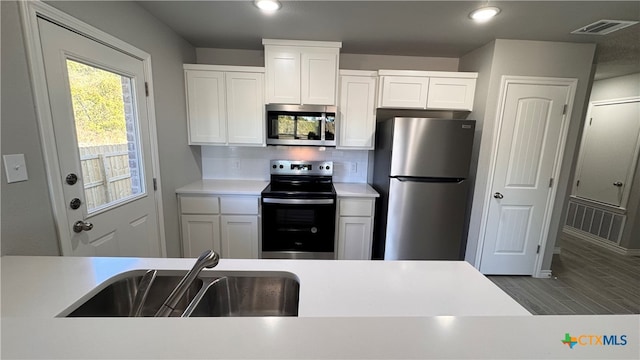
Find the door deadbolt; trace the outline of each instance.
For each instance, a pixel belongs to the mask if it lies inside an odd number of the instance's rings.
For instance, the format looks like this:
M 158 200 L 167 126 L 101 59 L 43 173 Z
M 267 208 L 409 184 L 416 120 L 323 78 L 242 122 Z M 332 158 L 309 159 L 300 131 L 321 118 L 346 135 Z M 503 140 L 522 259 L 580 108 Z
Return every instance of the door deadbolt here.
M 499 192 L 495 192 L 497 193 L 494 193 L 493 197 L 497 199 L 503 199 L 504 196 Z
M 73 173 L 71 173 L 67 175 L 65 180 L 68 185 L 72 185 L 76 184 L 76 183 L 78 179 L 77 175 Z
M 84 222 L 86 221 L 78 220 L 80 221 L 76 221 L 73 226 L 73 230 L 75 233 L 79 233 L 83 231 L 88 231 L 92 230 L 93 226 L 93 224 L 89 222 Z
M 80 207 L 82 203 L 80 199 L 76 198 L 75 198 L 71 200 L 69 205 L 71 209 L 75 210 L 79 208 Z

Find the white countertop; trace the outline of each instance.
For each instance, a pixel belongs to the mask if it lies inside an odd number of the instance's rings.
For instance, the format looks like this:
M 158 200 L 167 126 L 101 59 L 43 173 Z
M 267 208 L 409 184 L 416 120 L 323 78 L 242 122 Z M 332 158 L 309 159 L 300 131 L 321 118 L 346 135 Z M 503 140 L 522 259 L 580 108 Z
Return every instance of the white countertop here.
M 259 196 L 264 189 L 269 183 L 269 181 L 263 180 L 227 180 L 203 179 L 176 189 L 176 193 L 181 194 L 208 195 L 250 195 Z M 338 197 L 378 197 L 379 195 L 371 186 L 365 183 L 333 183 Z
M 78 299 L 85 298 L 92 288 L 121 271 L 151 268 L 186 270 L 194 259 L 76 258 L 46 257 L 0 257 L 2 276 L 2 358 L 43 359 L 250 359 L 514 359 L 518 358 L 539 359 L 640 359 L 640 316 L 532 316 L 465 262 L 392 262 L 249 260 L 221 260 L 218 271 L 246 270 L 250 271 L 283 270 L 294 272 L 300 279 L 300 317 L 206 318 L 53 318 L 57 313 Z M 567 332 L 576 335 L 591 333 L 625 335 L 625 346 L 580 346 L 570 350 L 561 341 Z M 428 314 L 473 314 L 494 316 L 422 316 Z
M 299 317 L 421 316 L 451 315 L 458 316 L 489 316 L 530 315 L 527 311 L 469 264 L 461 261 L 393 261 L 251 260 L 222 259 L 216 268 L 206 272 L 243 271 L 288 271 L 298 277 L 300 283 L 299 306 Z M 187 270 L 193 265 L 194 259 L 98 258 L 64 257 L 2 257 L 2 317 L 54 317 L 76 302 L 83 302 L 99 291 L 100 285 L 110 278 L 127 271 L 148 269 Z

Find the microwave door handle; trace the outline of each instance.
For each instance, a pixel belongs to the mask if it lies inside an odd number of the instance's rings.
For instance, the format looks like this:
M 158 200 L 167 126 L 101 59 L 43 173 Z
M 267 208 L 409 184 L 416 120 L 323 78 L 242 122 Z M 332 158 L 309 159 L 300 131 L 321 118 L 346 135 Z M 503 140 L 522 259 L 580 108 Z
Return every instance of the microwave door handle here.
M 325 129 L 327 118 L 326 114 L 327 113 L 323 112 L 321 118 L 321 131 L 320 129 L 321 136 L 321 140 L 324 144 L 325 138 Z

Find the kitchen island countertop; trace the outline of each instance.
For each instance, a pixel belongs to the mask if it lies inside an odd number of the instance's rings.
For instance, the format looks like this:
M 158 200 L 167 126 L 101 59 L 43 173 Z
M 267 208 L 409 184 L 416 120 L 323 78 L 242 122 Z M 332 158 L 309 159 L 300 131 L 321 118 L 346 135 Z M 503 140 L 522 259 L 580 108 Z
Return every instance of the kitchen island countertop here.
M 578 349 L 583 358 L 638 359 L 638 316 L 561 317 L 555 316 L 534 317 L 467 263 L 438 261 L 415 262 L 279 260 L 221 260 L 216 271 L 290 271 L 300 279 L 300 317 L 198 318 L 60 318 L 55 316 L 68 306 L 95 293 L 98 287 L 114 275 L 131 270 L 151 268 L 181 270 L 189 269 L 195 259 L 32 257 L 5 256 L 0 258 L 2 281 L 2 358 L 45 359 L 93 358 L 166 359 L 258 358 L 263 359 L 409 359 L 568 358 L 572 353 L 560 341 L 568 329 L 595 329 L 623 334 L 630 339 L 627 346 L 589 347 Z

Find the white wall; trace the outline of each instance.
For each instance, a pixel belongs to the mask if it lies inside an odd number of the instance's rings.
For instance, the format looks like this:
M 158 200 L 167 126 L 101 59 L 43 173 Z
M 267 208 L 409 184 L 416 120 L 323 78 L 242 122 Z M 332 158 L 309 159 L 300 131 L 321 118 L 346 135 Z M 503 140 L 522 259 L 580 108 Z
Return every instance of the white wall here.
M 640 96 L 640 73 L 637 73 L 624 76 L 594 81 L 589 101 L 592 102 L 596 101 L 609 100 Z M 627 218 L 620 242 L 620 245 L 629 249 L 640 249 L 640 166 L 636 166 L 634 177 L 627 206 Z M 575 162 L 574 167 L 578 164 Z
M 478 248 L 482 212 L 486 199 L 485 189 L 489 178 L 489 165 L 491 158 L 491 153 L 501 79 L 503 75 L 577 78 L 578 82 L 561 171 L 558 181 L 558 189 L 553 210 L 547 245 L 543 259 L 542 270 L 549 270 L 557 234 L 561 231 L 560 224 L 563 212 L 564 200 L 567 196 L 572 164 L 576 151 L 576 146 L 582 126 L 587 95 L 590 88 L 592 61 L 595 50 L 595 44 L 583 44 L 497 39 L 492 54 L 490 49 L 481 48 L 461 58 L 460 71 L 479 71 L 486 72 L 488 58 L 492 55 L 490 75 L 483 118 L 481 143 L 478 152 L 478 161 L 474 194 L 468 237 L 466 260 L 474 264 Z
M 268 180 L 270 175 L 269 160 L 334 160 L 334 169 L 333 182 L 367 182 L 368 164 L 368 150 L 338 150 L 327 147 L 324 152 L 315 147 L 302 147 L 272 146 L 264 148 L 202 146 L 203 179 L 239 179 Z
M 2 245 L 0 250 L 2 255 L 60 255 L 47 184 L 43 157 L 39 139 L 37 123 L 19 16 L 17 2 L 3 1 L 0 3 L 1 11 L 1 108 L 1 153 L 5 154 L 24 153 L 29 181 L 7 184 L 3 165 L 0 182 L 2 196 L 1 203 L 1 229 Z
M 159 149 L 160 172 L 163 189 L 164 222 L 169 256 L 180 256 L 177 205 L 175 189 L 201 178 L 199 147 L 187 146 L 186 108 L 182 64 L 195 62 L 195 48 L 188 43 L 134 2 L 53 1 L 49 4 L 151 54 L 153 74 Z M 33 105 L 32 95 L 18 20 L 17 5 L 13 2 L 2 1 L 2 154 L 26 153 L 30 180 L 23 183 L 7 184 L 3 175 L 2 184 L 2 255 L 57 255 L 58 242 L 52 218 L 42 156 Z

